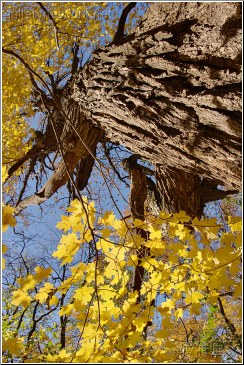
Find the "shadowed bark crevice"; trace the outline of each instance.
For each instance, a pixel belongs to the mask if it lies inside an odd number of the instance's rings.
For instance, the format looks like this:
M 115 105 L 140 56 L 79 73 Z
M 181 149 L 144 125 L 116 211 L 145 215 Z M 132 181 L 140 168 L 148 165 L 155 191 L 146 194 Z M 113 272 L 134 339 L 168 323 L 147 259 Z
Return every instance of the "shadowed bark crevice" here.
M 184 211 L 191 217 L 197 217 L 201 218 L 206 203 L 213 201 L 220 200 L 230 195 L 235 194 L 239 191 L 235 190 L 219 190 L 216 184 L 205 178 L 203 179 L 196 175 L 174 168 L 174 169 L 161 166 L 156 166 L 156 173 L 157 189 L 160 195 L 161 201 L 161 210 L 170 213 Z

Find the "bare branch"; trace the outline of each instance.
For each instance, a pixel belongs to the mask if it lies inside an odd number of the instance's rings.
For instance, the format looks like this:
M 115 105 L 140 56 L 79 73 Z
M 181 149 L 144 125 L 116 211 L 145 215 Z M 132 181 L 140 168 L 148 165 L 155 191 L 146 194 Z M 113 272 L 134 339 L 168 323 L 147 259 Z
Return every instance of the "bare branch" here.
M 42 151 L 44 147 L 36 144 L 27 152 L 25 156 L 17 160 L 11 167 L 8 171 L 8 176 L 6 180 L 6 183 L 8 180 L 18 168 L 24 164 L 28 159 L 33 158 L 33 159 L 38 156 L 40 155 L 41 149 Z
M 26 174 L 25 175 L 22 188 L 19 194 L 18 200 L 16 205 L 18 205 L 21 201 L 27 185 L 28 180 L 30 175 L 34 170 L 35 165 L 37 160 L 37 155 L 35 158 L 31 159 L 30 165 Z
M 110 150 L 111 149 L 107 148 L 106 144 L 102 145 L 104 146 L 104 152 L 112 169 L 119 179 L 121 181 L 128 187 L 129 187 L 129 184 L 123 179 L 125 178 L 122 178 L 119 172 L 115 166 L 111 158 L 110 154 Z
M 36 76 L 40 81 L 47 89 L 51 94 L 51 91 L 47 84 L 39 74 L 34 71 L 22 57 L 13 51 L 11 50 L 7 50 L 6 48 L 2 48 L 2 52 L 6 54 L 8 54 L 15 57 L 16 58 L 20 61 L 31 74 Z M 35 86 L 39 89 L 37 86 L 37 85 Z M 31 82 L 33 81 L 32 79 Z
M 54 32 L 56 43 L 58 50 L 60 50 L 58 36 L 59 29 L 55 20 L 49 11 L 45 8 L 41 2 L 37 2 L 37 3 L 39 6 L 45 13 L 51 21 L 53 24 L 54 28 Z

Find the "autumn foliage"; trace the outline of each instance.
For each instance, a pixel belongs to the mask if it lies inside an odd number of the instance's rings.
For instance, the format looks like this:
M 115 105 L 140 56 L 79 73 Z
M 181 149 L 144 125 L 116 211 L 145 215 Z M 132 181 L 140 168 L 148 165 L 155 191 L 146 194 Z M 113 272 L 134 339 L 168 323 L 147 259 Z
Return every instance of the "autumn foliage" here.
M 117 219 L 111 211 L 97 218 L 94 203 L 89 203 L 84 196 L 82 202 L 74 200 L 68 209 L 68 215 L 64 215 L 56 227 L 64 233 L 53 256 L 63 265 L 69 264 L 69 274 L 61 284 L 56 286 L 49 277 L 53 269 L 38 266 L 28 276 L 18 278 L 17 287 L 12 290 L 11 306 L 17 309 L 18 316 L 35 305 L 42 306 L 45 311 L 55 309 L 59 315 L 67 318 L 67 345 L 62 350 L 58 339 L 54 340 L 42 331 L 35 332 L 31 343 L 26 343 L 25 338 L 16 336 L 15 329 L 6 327 L 3 346 L 6 359 L 13 357 L 22 358 L 37 362 L 157 362 L 200 359 L 205 361 L 211 354 L 206 350 L 215 343 L 218 359 L 230 346 L 239 347 L 239 327 L 241 284 L 240 276 L 241 238 L 241 221 L 239 217 L 229 218 L 228 229 L 223 232 L 223 226 L 217 222 L 216 218 L 203 220 L 191 219 L 182 212 L 172 215 L 161 213 L 158 218 L 149 218 L 143 222 L 138 220 L 133 222 Z M 150 251 L 150 255 L 143 258 L 141 264 L 147 272 L 140 293 L 129 291 L 131 276 L 138 260 L 136 252 L 144 244 Z M 90 247 L 93 254 L 90 260 L 73 265 L 72 260 Z M 136 226 L 144 229 L 150 234 L 147 242 L 134 233 Z M 229 311 L 235 311 L 232 331 L 225 319 Z M 4 213 L 4 224 L 14 224 L 8 208 Z M 167 225 L 168 231 L 166 237 L 162 232 L 162 225 Z M 67 298 L 67 304 L 61 305 L 63 296 Z M 223 329 L 222 335 L 218 334 L 218 327 Z M 47 345 L 52 341 L 52 349 Z M 4 318 L 7 323 L 10 318 Z M 42 350 L 38 350 L 38 343 Z
M 78 199 L 72 199 L 56 227 L 62 235 L 51 259 L 52 265 L 43 264 L 30 266 L 26 275 L 19 274 L 14 284 L 4 288 L 3 295 L 2 340 L 3 362 L 62 363 L 118 363 L 211 362 L 240 361 L 241 349 L 241 244 L 242 232 L 241 217 L 230 212 L 223 219 L 206 217 L 198 218 L 190 217 L 183 211 L 173 214 L 162 212 L 157 216 L 147 213 L 143 221 L 134 218 L 130 215 L 119 217 L 111 210 L 100 214 L 99 203 L 83 195 Z M 3 204 L 2 228 L 4 232 L 16 228 L 15 207 L 19 177 L 28 170 L 27 160 L 8 180 L 8 169 L 31 149 L 35 139 L 35 129 L 29 125 L 31 118 L 38 116 L 34 107 L 30 72 L 34 76 L 39 87 L 49 95 L 53 74 L 60 87 L 71 74 L 75 49 L 79 45 L 79 63 L 85 63 L 94 49 L 110 41 L 117 23 L 120 9 L 108 3 L 54 2 L 45 3 L 5 2 L 3 6 L 3 112 L 3 167 L 4 197 L 11 197 L 10 202 Z M 145 269 L 140 290 L 133 289 L 134 272 L 139 265 Z M 4 259 L 11 253 L 4 243 L 2 249 L 3 258 L 2 269 L 7 270 Z M 129 19 L 127 30 L 138 20 L 139 16 L 135 11 Z M 63 274 L 54 281 L 57 267 Z M 141 231 L 146 232 L 146 237 L 137 233 Z

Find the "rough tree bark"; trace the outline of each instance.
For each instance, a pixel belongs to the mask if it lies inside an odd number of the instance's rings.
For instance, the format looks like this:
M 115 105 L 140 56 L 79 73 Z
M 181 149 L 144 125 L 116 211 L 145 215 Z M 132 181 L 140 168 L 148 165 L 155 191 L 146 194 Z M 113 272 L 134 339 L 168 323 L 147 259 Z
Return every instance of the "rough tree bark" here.
M 239 189 L 241 185 L 241 22 L 241 3 L 168 3 L 164 2 L 151 5 L 140 25 L 135 32 L 116 43 L 96 51 L 91 62 L 77 74 L 71 86 L 72 96 L 86 112 L 90 119 L 105 132 L 108 139 L 121 144 L 155 164 L 158 187 L 161 193 L 165 209 L 171 211 L 185 210 L 192 215 L 201 215 L 205 202 L 223 197 L 224 193 L 217 190 L 218 183 L 228 189 Z
M 70 117 L 62 123 L 66 126 L 64 142 L 69 136 L 70 146 L 66 143 L 67 159 L 72 152 L 78 158 L 68 160 L 68 166 L 72 172 L 76 165 L 85 166 L 89 154 L 83 142 L 93 151 L 98 141 L 103 140 L 121 144 L 134 153 L 155 164 L 157 187 L 162 199 L 164 209 L 170 211 L 184 210 L 191 215 L 201 215 L 205 202 L 222 198 L 228 194 L 217 189 L 218 184 L 232 192 L 241 189 L 241 3 L 220 3 L 191 2 L 179 3 L 155 3 L 151 4 L 142 21 L 133 34 L 126 36 L 117 34 L 116 40 L 109 45 L 96 50 L 91 61 L 71 79 L 59 99 L 59 101 Z M 69 178 L 62 168 L 63 174 L 57 170 L 55 178 L 55 187 L 50 181 L 35 197 L 35 203 L 41 202 L 37 198 L 47 199 Z M 70 105 L 81 110 L 79 120 L 74 120 L 76 113 L 70 112 Z M 89 139 L 88 127 L 96 132 L 91 141 Z M 79 130 L 80 136 L 70 127 L 73 122 Z M 93 157 L 88 164 L 91 172 Z M 34 204 L 30 201 L 21 204 Z M 81 178 L 79 185 L 84 186 Z

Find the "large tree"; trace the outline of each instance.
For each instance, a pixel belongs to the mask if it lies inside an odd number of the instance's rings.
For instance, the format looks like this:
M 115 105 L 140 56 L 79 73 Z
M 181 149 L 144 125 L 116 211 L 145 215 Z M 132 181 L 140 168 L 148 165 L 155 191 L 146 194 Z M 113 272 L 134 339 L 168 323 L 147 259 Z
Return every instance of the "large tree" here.
M 120 18 L 118 27 L 111 43 L 95 50 L 90 61 L 82 68 L 78 70 L 77 45 L 73 50 L 72 76 L 64 86 L 58 86 L 50 72 L 51 86 L 32 69 L 19 54 L 6 46 L 2 51 L 6 54 L 16 57 L 23 63 L 29 73 L 33 88 L 33 102 L 38 110 L 46 113 L 48 121 L 46 129 L 26 155 L 10 168 L 9 176 L 24 162 L 29 159 L 33 165 L 36 161 L 36 153 L 46 156 L 51 152 L 58 151 L 62 157 L 61 162 L 45 185 L 33 196 L 18 203 L 18 211 L 31 204 L 38 204 L 46 200 L 71 178 L 78 191 L 86 187 L 92 168 L 98 142 L 109 142 L 122 145 L 142 158 L 155 164 L 155 175 L 160 207 L 169 211 L 185 210 L 190 215 L 201 215 L 206 202 L 219 199 L 240 189 L 241 183 L 241 3 L 236 2 L 224 3 L 208 3 L 200 2 L 171 3 L 163 2 L 151 4 L 139 25 L 128 35 L 124 34 L 125 24 L 127 16 L 136 3 L 131 3 L 126 6 Z M 76 183 L 71 177 L 76 167 Z M 222 185 L 226 191 L 216 189 L 218 185 Z M 50 15 L 47 9 L 39 5 Z
M 205 204 L 239 191 L 241 186 L 241 3 L 220 3 L 216 2 L 150 3 L 142 19 L 134 25 L 146 7 L 139 3 L 108 3 L 19 2 L 4 3 L 3 30 L 3 159 L 6 166 L 4 196 L 9 199 L 3 210 L 3 229 L 16 225 L 15 217 L 30 205 L 42 204 L 67 183 L 72 201 L 56 227 L 63 232 L 56 250 L 46 261 L 44 253 L 48 246 L 42 236 L 43 249 L 39 265 L 34 268 L 35 258 L 25 258 L 25 232 L 14 232 L 23 238 L 23 248 L 16 257 L 15 244 L 8 246 L 5 276 L 4 337 L 3 349 L 6 361 L 63 362 L 177 362 L 216 361 L 215 344 L 223 346 L 217 360 L 223 361 L 230 355 L 235 362 L 239 357 L 241 348 L 239 311 L 241 291 L 241 218 L 225 213 L 222 217 L 200 220 Z M 127 176 L 121 177 L 121 166 L 128 172 L 130 179 L 130 212 L 117 218 L 113 212 L 104 210 L 94 196 L 87 198 L 80 194 L 88 184 L 94 165 L 98 168 L 114 204 L 118 208 L 109 184 L 116 184 L 109 174 L 112 170 L 124 182 Z M 33 177 L 36 181 L 36 192 L 30 192 Z M 104 164 L 102 152 L 106 157 L 111 169 Z M 122 150 L 115 165 L 116 150 Z M 34 130 L 27 125 L 31 117 Z M 59 325 L 59 339 L 54 336 Z M 208 349 L 206 354 L 201 352 L 206 344 Z M 31 239 L 31 247 L 37 243 Z

